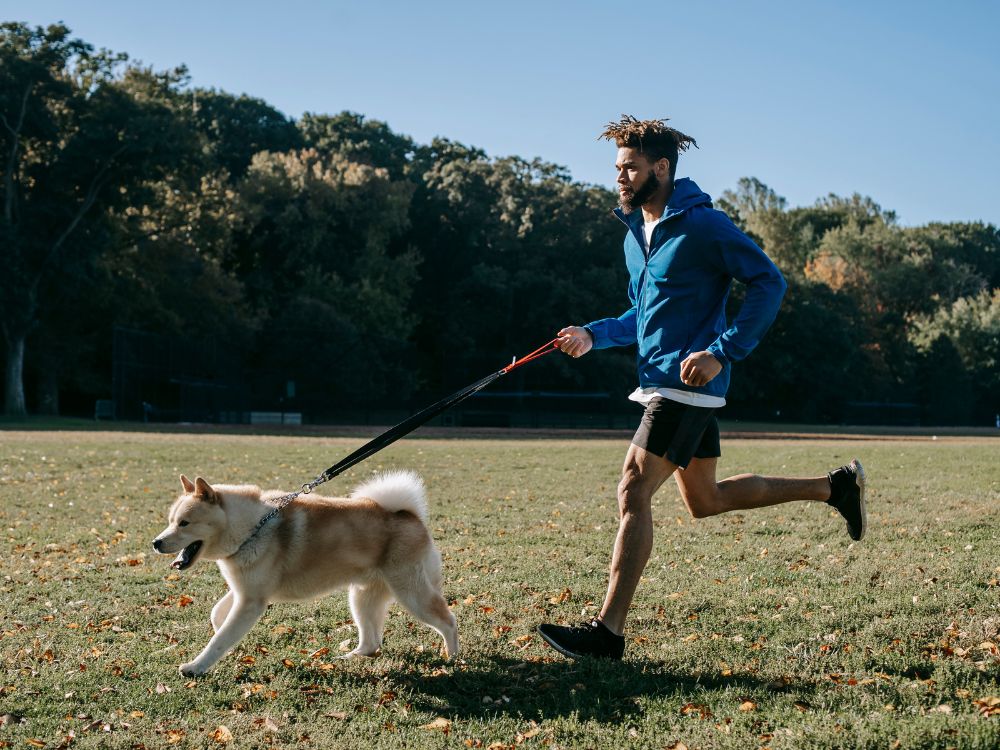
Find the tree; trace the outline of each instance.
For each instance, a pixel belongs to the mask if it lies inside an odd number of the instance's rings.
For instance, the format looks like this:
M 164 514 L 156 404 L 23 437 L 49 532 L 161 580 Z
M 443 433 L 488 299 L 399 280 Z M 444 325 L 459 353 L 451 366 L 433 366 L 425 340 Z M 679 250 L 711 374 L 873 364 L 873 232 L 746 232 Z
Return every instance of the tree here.
M 909 334 L 911 342 L 922 356 L 921 366 L 925 374 L 924 383 L 929 384 L 925 403 L 944 405 L 934 410 L 934 417 L 948 419 L 951 401 L 960 394 L 975 410 L 975 422 L 986 421 L 1000 409 L 1000 288 L 960 299 L 929 314 L 916 316 Z M 958 417 L 952 409 L 950 419 Z
M 258 153 L 238 187 L 238 221 L 224 266 L 243 280 L 251 304 L 261 317 L 260 362 L 273 361 L 280 351 L 287 376 L 307 385 L 305 395 L 321 393 L 347 401 L 383 397 L 390 391 L 405 394 L 415 381 L 414 374 L 395 356 L 410 335 L 417 319 L 409 303 L 417 272 L 418 255 L 410 251 L 392 255 L 391 243 L 405 231 L 412 185 L 391 179 L 387 170 L 357 163 L 340 154 L 324 155 L 313 149 L 284 153 Z M 365 375 L 345 383 L 346 367 Z M 291 341 L 300 347 L 290 352 Z
M 402 179 L 416 147 L 409 137 L 394 133 L 387 124 L 378 120 L 368 119 L 363 115 L 346 111 L 335 115 L 304 114 L 298 124 L 306 146 L 328 155 L 339 154 L 355 162 L 386 169 L 392 179 Z
M 237 96 L 213 89 L 193 89 L 189 95 L 193 124 L 204 137 L 204 149 L 212 167 L 224 169 L 234 180 L 243 177 L 254 155 L 262 151 L 281 152 L 300 148 L 305 144 L 296 123 L 262 100 L 245 95 Z
M 3 211 L 0 221 L 0 257 L 7 272 L 0 283 L 0 317 L 6 345 L 5 413 L 12 415 L 26 414 L 23 379 L 25 343 L 48 299 L 41 291 L 45 279 L 59 266 L 82 268 L 103 250 L 101 225 L 106 222 L 109 210 L 128 202 L 129 190 L 163 174 L 184 150 L 186 134 L 160 96 L 136 97 L 128 89 L 142 86 L 148 92 L 162 92 L 179 86 L 184 81 L 184 70 L 159 74 L 125 67 L 127 58 L 104 51 L 95 53 L 91 46 L 70 37 L 69 29 L 61 25 L 32 29 L 21 23 L 0 24 L 0 116 L 3 162 L 0 186 Z

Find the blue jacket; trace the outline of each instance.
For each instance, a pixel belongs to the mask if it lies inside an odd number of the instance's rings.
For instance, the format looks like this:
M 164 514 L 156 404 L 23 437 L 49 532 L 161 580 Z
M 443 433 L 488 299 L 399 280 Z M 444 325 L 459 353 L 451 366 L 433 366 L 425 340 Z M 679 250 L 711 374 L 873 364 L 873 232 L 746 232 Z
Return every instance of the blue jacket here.
M 724 213 L 712 208 L 711 198 L 688 178 L 678 179 L 663 215 L 654 229 L 648 253 L 645 244 L 641 209 L 626 214 L 619 208 L 614 212 L 628 229 L 624 244 L 625 259 L 630 278 L 628 294 L 632 307 L 618 318 L 607 318 L 587 324 L 597 349 L 638 343 L 638 370 L 640 387 L 664 387 L 724 397 L 729 387 L 731 362 L 741 360 L 753 350 L 775 318 L 787 285 L 776 266 L 753 241 L 735 226 Z M 724 365 L 721 373 L 703 387 L 686 386 L 680 379 L 680 364 L 691 352 L 709 351 Z M 745 300 L 732 325 L 727 325 L 725 314 L 726 302 L 733 278 L 747 285 Z

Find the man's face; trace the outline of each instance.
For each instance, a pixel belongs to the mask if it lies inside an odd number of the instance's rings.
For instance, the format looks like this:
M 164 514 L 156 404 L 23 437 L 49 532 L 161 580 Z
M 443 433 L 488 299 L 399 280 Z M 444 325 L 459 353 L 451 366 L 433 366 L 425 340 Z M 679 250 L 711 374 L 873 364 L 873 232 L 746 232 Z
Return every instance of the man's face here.
M 621 147 L 618 151 L 615 167 L 617 172 L 617 181 L 619 192 L 619 204 L 625 212 L 629 213 L 647 202 L 656 192 L 661 184 L 661 180 L 657 178 L 654 165 L 644 154 L 635 148 Z

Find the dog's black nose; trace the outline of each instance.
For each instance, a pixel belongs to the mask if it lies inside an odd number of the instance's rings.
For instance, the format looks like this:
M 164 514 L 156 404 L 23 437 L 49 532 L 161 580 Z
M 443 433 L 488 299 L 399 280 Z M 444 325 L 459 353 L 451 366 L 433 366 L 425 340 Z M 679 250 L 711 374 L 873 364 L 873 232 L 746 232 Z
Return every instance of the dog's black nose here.
M 154 548 L 157 552 L 162 552 L 162 540 L 158 539 L 155 539 L 152 544 Z

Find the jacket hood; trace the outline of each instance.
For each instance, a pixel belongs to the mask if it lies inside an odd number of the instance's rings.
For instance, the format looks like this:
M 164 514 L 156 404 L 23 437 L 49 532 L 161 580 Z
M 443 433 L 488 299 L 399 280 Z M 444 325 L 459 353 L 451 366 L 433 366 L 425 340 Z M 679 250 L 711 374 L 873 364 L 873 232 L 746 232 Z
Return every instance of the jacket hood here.
M 663 215 L 661 221 L 673 218 L 696 206 L 712 207 L 712 199 L 708 194 L 702 191 L 694 181 L 689 178 L 681 178 L 674 181 L 674 188 Z M 627 214 L 619 207 L 613 211 L 623 223 L 632 228 L 634 223 L 642 224 L 642 214 L 641 209 L 636 209 Z

